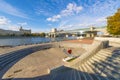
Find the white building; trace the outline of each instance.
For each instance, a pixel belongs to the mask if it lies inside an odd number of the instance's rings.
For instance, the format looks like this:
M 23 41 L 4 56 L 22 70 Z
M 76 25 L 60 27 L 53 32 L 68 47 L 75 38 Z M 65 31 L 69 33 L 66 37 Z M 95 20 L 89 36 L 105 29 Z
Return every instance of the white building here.
M 54 39 L 57 35 L 56 31 L 57 33 L 57 29 L 56 28 L 52 28 L 48 35 L 50 36 L 48 37 L 54 37 Z
M 51 31 L 53 33 L 57 32 L 57 29 L 56 28 L 52 28 Z

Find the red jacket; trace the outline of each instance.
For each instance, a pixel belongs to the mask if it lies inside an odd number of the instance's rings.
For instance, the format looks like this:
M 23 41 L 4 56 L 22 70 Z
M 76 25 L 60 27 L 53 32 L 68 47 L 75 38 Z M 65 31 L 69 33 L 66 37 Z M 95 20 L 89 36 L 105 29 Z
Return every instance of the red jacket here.
M 68 53 L 71 54 L 72 52 L 71 48 L 70 50 L 69 48 Z

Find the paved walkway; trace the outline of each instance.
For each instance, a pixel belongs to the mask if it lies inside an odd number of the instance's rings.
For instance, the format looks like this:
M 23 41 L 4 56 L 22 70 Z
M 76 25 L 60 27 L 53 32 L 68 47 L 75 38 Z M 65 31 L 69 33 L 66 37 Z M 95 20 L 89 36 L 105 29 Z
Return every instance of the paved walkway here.
M 69 40 L 65 42 L 79 43 L 88 44 L 92 44 L 93 43 L 93 39 L 80 39 L 76 40 Z
M 35 52 L 27 56 L 19 61 L 14 65 L 4 74 L 3 79 L 9 78 L 13 78 L 14 76 L 15 80 L 17 80 L 17 78 L 28 78 L 40 76 L 47 75 L 48 73 L 48 68 L 52 68 L 54 67 L 61 66 L 64 62 L 63 63 L 62 59 L 67 56 L 63 53 L 63 52 L 61 48 L 49 48 L 51 49 L 42 50 Z M 74 48 L 72 49 L 74 53 L 73 54 L 77 55 L 83 53 L 84 50 L 82 48 L 81 50 L 83 51 L 80 52 L 79 53 L 80 48 L 78 49 L 74 49 Z
M 23 78 L 23 80 L 27 80 L 25 79 L 28 78 L 40 76 L 47 75 L 48 73 L 48 68 L 51 68 L 59 66 L 63 64 L 64 62 L 63 63 L 62 59 L 67 56 L 63 53 L 63 48 L 49 48 L 51 49 L 42 50 L 35 52 L 23 58 L 17 62 L 13 62 L 13 63 L 9 65 L 11 66 L 10 68 L 8 64 L 8 68 L 5 68 L 5 70 L 2 70 L 5 72 L 1 72 L 0 75 L 4 75 L 3 78 L 4 79 L 6 80 L 8 77 L 8 79 L 12 78 L 16 78 L 13 80 L 20 80 L 17 78 Z M 36 44 L 32 45 L 27 45 L 12 47 L 8 47 L 0 48 L 0 55 L 4 54 L 18 50 L 24 49 L 27 48 L 33 47 L 37 45 L 45 45 L 43 44 Z M 72 48 L 73 54 L 76 55 L 80 55 L 85 52 L 85 50 L 79 47 L 80 48 Z M 76 41 L 74 40 L 73 40 L 74 42 Z M 12 65 L 13 64 L 15 65 Z

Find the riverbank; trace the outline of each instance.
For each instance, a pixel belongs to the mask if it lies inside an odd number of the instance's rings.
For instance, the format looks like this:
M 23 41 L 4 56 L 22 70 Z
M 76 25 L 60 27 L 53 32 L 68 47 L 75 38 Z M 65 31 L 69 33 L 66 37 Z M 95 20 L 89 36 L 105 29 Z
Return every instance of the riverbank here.
M 89 45 L 93 43 L 93 39 L 83 39 L 79 40 L 69 40 L 57 42 L 41 43 L 39 44 L 31 44 L 27 45 L 13 46 L 15 47 L 11 46 L 4 46 L 0 47 L 0 55 L 3 54 L 4 54 L 18 50 L 27 48 L 31 47 L 38 46 L 46 44 L 55 44 L 56 45 L 57 43 L 57 46 L 63 44 L 68 43 L 68 44 L 72 43 L 70 44 L 74 43 L 79 45 L 80 44 L 88 44 Z M 70 46 L 69 44 L 68 46 Z M 71 44 L 71 46 L 72 46 L 72 45 Z M 73 45 L 73 47 L 74 47 L 74 46 Z
M 2 55 L 8 53 L 12 53 L 12 52 L 21 50 L 34 47 L 38 46 L 42 46 L 45 45 L 43 46 L 47 45 L 46 46 L 52 43 L 44 43 L 42 44 L 36 44 L 28 45 L 24 45 L 12 47 L 0 47 L 0 55 Z
M 10 63 L 8 66 L 5 66 L 5 70 L 1 70 L 0 73 L 0 78 L 2 78 L 4 80 L 36 80 L 48 80 L 50 79 L 46 77 L 49 76 L 48 71 L 49 69 L 49 71 L 59 66 L 62 66 L 64 64 L 68 67 L 80 61 L 80 62 L 88 59 L 89 56 L 94 54 L 97 52 L 94 50 L 98 50 L 102 48 L 101 42 L 100 42 L 97 40 L 93 41 L 92 39 L 84 39 L 80 40 L 73 40 L 57 42 L 47 43 L 31 45 L 24 45 L 26 47 L 20 46 L 16 46 L 19 47 L 18 50 L 21 49 L 27 49 L 27 50 L 21 52 L 17 52 L 16 55 L 12 55 L 15 56 L 19 54 L 25 54 L 25 53 L 30 51 L 30 53 L 27 55 L 18 60 L 18 61 Z M 72 54 L 76 56 L 79 55 L 80 55 L 80 57 L 76 59 L 69 64 L 68 62 L 63 62 L 63 58 L 67 57 L 66 56 L 63 51 L 63 49 L 68 49 L 71 48 L 73 53 Z M 52 44 L 52 47 L 46 48 L 44 47 L 43 49 L 43 45 L 48 46 L 47 44 Z M 37 45 L 42 45 L 38 47 L 37 48 L 42 48 L 38 50 L 36 50 L 36 48 L 30 48 L 28 47 L 32 46 L 31 47 L 39 46 Z M 14 46 L 13 48 L 15 48 Z
M 3 69 L 0 73 L 1 78 L 7 79 L 8 77 L 8 79 L 13 78 L 15 78 L 15 80 L 19 79 L 17 78 L 20 78 L 24 80 L 28 79 L 26 78 L 36 77 L 41 78 L 41 76 L 49 74 L 48 73 L 48 69 L 63 65 L 64 63 L 62 59 L 66 57 L 66 56 L 63 51 L 63 49 L 68 49 L 69 47 L 71 48 L 73 53 L 72 54 L 76 56 L 84 54 L 86 51 L 85 49 L 79 46 L 80 47 L 74 46 L 75 45 L 81 45 L 81 42 L 83 45 L 86 41 L 86 45 L 88 45 L 92 44 L 92 40 L 86 39 L 82 40 L 72 40 L 56 42 L 44 43 L 40 44 L 24 45 L 12 47 L 8 47 L 0 48 L 0 56 L 5 55 L 7 54 L 5 53 L 12 53 L 18 51 L 15 55 L 16 57 L 16 55 L 25 54 L 26 52 L 33 51 L 33 52 L 28 55 L 27 55 L 20 59 L 16 62 L 11 62 L 8 66 L 8 68 L 6 65 L 5 69 Z M 65 44 L 65 43 L 69 44 L 68 46 L 60 47 L 60 45 Z M 42 48 L 43 46 L 46 47 L 49 45 L 52 45 L 51 48 Z M 76 43 L 73 45 L 71 45 L 72 43 Z M 24 50 L 26 50 L 22 52 L 18 52 L 21 51 Z M 11 59 L 13 59 L 12 56 L 10 57 Z M 41 48 L 39 49 L 35 50 L 37 49 L 35 48 Z M 71 46 L 69 46 L 70 44 Z M 9 66 L 10 64 L 10 68 Z M 13 56 L 14 57 L 14 54 Z M 9 59 L 8 60 L 9 62 Z M 5 73 L 2 73 L 3 72 Z

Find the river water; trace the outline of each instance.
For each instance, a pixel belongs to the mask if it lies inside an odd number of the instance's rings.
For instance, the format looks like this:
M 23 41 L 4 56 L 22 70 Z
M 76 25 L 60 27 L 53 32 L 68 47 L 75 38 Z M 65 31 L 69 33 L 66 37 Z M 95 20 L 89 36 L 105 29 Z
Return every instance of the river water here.
M 49 38 L 35 37 L 0 37 L 0 46 L 13 46 L 24 45 L 31 44 L 44 43 L 52 42 L 56 41 L 60 41 L 72 39 L 75 39 L 75 37 L 63 38 Z

